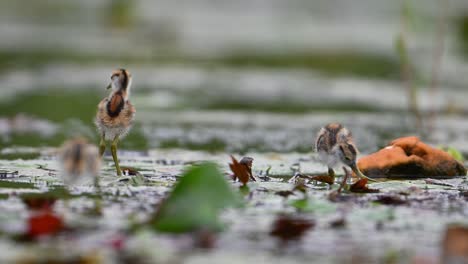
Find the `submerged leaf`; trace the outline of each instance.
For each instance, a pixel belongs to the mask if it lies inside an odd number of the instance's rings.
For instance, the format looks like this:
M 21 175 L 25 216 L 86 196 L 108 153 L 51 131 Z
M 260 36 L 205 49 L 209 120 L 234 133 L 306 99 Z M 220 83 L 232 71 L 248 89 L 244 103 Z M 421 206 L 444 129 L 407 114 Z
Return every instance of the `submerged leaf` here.
M 270 235 L 278 238 L 285 242 L 292 240 L 298 240 L 310 229 L 315 226 L 314 222 L 310 220 L 291 216 L 281 215 L 274 221 Z
M 181 179 L 174 188 L 171 194 L 163 201 L 151 223 L 154 229 L 162 232 L 177 233 L 182 233 L 197 230 L 219 230 L 222 226 L 219 222 L 218 216 L 222 209 L 237 204 L 238 198 L 233 192 L 216 165 L 209 163 L 205 163 L 190 168 L 186 171 Z
M 382 195 L 378 197 L 375 201 L 381 204 L 388 205 L 402 205 L 407 204 L 407 200 L 402 199 L 400 196 L 396 195 L 386 194 L 388 195 Z
M 444 263 L 467 263 L 462 260 L 468 260 L 468 226 L 464 225 L 454 224 L 447 227 L 444 238 L 442 248 L 443 246 L 443 257 Z
M 374 189 L 368 188 L 367 184 L 368 180 L 365 178 L 363 178 L 351 185 L 349 190 L 352 192 L 359 193 L 376 193 L 380 191 L 378 189 Z

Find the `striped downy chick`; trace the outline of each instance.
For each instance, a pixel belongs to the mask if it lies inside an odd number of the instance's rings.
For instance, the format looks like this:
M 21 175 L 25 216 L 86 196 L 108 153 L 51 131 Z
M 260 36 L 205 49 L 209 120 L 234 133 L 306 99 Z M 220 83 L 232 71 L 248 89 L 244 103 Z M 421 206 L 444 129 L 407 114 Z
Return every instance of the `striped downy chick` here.
M 369 178 L 362 174 L 358 168 L 356 163 L 358 150 L 353 141 L 352 135 L 350 131 L 339 123 L 331 123 L 322 128 L 319 132 L 315 144 L 315 148 L 319 155 L 319 160 L 323 163 L 328 166 L 328 172 L 330 176 L 334 177 L 335 175 L 333 168 L 341 164 L 345 165 L 351 168 L 354 173 L 361 178 Z
M 101 163 L 97 147 L 91 144 L 89 144 L 87 140 L 82 138 L 77 138 L 65 142 L 60 150 L 59 157 L 59 164 L 61 175 L 65 184 L 68 185 L 73 185 L 82 183 L 98 176 L 101 165 Z
M 122 173 L 119 164 L 117 154 L 117 145 L 120 140 L 127 135 L 132 126 L 136 110 L 129 100 L 130 90 L 132 79 L 130 72 L 124 69 L 114 70 L 111 76 L 111 81 L 107 89 L 112 89 L 108 97 L 103 99 L 99 104 L 95 122 L 99 131 L 101 138 L 99 152 L 101 156 L 104 154 L 106 147 L 106 142 L 111 142 L 111 152 L 115 164 L 117 175 L 121 177 Z
M 253 174 L 252 172 L 252 168 L 253 162 L 254 159 L 250 157 L 244 157 L 238 162 L 246 167 L 248 172 L 250 176 L 250 180 L 255 181 L 256 181 L 256 179 Z

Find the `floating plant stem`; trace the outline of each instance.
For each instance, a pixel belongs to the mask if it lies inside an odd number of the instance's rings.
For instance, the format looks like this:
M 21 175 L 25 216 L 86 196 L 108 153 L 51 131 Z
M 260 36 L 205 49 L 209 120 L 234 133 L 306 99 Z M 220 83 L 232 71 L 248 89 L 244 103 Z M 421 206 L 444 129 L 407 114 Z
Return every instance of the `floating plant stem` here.
M 447 20 L 448 4 L 448 0 L 438 0 L 439 6 L 437 9 L 439 13 L 437 20 L 435 40 L 434 39 L 435 45 L 433 52 L 433 59 L 431 71 L 431 80 L 429 88 L 430 97 L 432 108 L 430 112 L 429 119 L 429 127 L 428 131 L 433 131 L 435 124 L 437 116 L 437 112 L 435 104 L 435 99 L 438 93 L 439 87 L 440 72 L 444 53 L 444 41 L 446 33 Z
M 407 39 L 407 32 L 408 22 L 410 15 L 410 10 L 409 5 L 407 0 L 404 0 L 401 12 L 401 30 L 396 39 L 395 45 L 400 60 L 401 66 L 401 76 L 407 91 L 408 101 L 408 108 L 414 117 L 416 123 L 416 127 L 418 131 L 422 131 L 422 116 L 419 109 L 417 87 L 414 80 L 414 69 L 411 62 L 410 58 L 408 54 Z

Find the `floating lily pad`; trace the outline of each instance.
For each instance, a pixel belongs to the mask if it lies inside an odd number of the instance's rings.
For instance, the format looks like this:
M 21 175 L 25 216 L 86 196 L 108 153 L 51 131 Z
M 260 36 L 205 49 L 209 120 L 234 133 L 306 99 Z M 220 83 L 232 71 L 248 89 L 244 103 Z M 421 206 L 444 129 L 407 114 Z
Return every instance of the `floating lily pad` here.
M 218 217 L 222 209 L 236 204 L 238 199 L 227 182 L 223 177 L 216 165 L 209 163 L 205 163 L 190 168 L 186 171 L 180 181 L 166 200 L 161 205 L 152 222 L 152 226 L 157 230 L 162 232 L 177 233 L 181 233 L 201 229 L 219 230 L 222 226 Z

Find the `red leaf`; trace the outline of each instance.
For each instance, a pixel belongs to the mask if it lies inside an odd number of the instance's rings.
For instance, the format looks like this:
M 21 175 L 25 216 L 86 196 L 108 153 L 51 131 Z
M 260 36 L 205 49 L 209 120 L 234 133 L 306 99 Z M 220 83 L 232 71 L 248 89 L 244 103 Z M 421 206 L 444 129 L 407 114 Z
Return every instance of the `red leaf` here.
M 55 215 L 51 212 L 46 212 L 31 216 L 28 220 L 28 230 L 27 232 L 28 236 L 35 238 L 40 236 L 47 235 L 52 235 L 57 233 L 62 230 L 64 226 L 62 218 Z
M 380 191 L 376 189 L 371 189 L 367 187 L 367 182 L 369 181 L 365 178 L 362 178 L 350 186 L 350 190 L 351 192 L 360 193 L 376 193 Z

